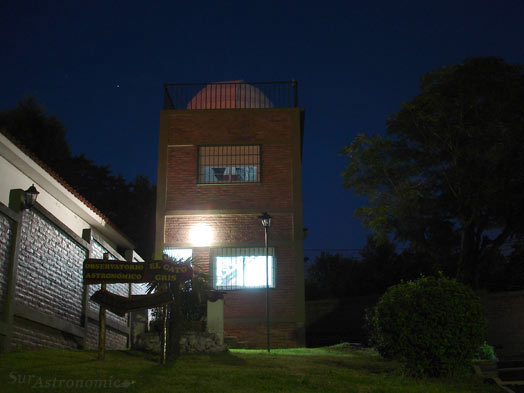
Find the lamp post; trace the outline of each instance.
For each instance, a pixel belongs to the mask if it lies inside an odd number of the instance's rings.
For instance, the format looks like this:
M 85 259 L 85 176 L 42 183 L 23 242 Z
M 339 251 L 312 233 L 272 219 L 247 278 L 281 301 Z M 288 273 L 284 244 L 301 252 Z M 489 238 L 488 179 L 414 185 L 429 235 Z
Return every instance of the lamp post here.
M 266 270 L 266 320 L 267 342 L 267 351 L 270 352 L 270 312 L 269 283 L 269 275 L 268 252 L 268 235 L 269 229 L 271 222 L 272 217 L 265 211 L 261 216 L 257 217 L 260 219 L 265 230 L 265 236 Z

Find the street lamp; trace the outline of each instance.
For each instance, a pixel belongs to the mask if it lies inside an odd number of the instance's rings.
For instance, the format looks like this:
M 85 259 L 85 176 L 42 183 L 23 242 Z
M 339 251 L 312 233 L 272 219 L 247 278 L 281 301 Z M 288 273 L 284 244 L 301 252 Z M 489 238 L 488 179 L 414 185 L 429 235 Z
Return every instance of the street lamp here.
M 268 252 L 268 235 L 269 229 L 271 222 L 272 217 L 265 211 L 261 216 L 257 217 L 260 219 L 265 230 L 265 238 L 266 260 L 266 321 L 267 327 L 266 325 L 267 337 L 267 351 L 270 352 L 270 323 L 269 312 L 270 308 L 269 289 L 269 275 Z
M 24 201 L 23 206 L 24 209 L 30 209 L 33 207 L 39 193 L 33 183 L 33 185 L 23 192 L 23 197 Z

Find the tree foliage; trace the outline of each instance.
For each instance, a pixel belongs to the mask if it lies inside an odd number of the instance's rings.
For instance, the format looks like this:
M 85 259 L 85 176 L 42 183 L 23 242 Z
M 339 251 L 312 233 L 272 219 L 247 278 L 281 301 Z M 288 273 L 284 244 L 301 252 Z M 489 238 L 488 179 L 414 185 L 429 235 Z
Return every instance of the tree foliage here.
M 180 340 L 183 333 L 192 330 L 192 323 L 200 321 L 205 321 L 207 309 L 207 300 L 211 298 L 213 293 L 208 275 L 198 270 L 194 270 L 192 278 L 183 282 L 179 281 L 166 283 L 154 282 L 148 284 L 148 293 L 159 291 L 167 291 L 172 295 L 173 302 L 166 306 L 154 310 L 154 317 L 160 323 L 164 317 L 166 318 L 167 338 L 167 360 L 175 360 L 180 354 Z M 192 264 L 192 259 L 178 260 L 171 258 L 167 258 L 175 263 Z
M 404 250 L 398 254 L 394 244 L 387 240 L 378 244 L 373 237 L 369 235 L 366 246 L 357 255 L 350 257 L 337 254 L 322 253 L 306 270 L 305 292 L 308 300 L 331 298 L 341 298 L 353 296 L 383 294 L 389 286 L 397 284 L 402 280 L 417 279 L 422 274 L 435 274 L 439 271 L 435 265 L 421 263 L 423 255 L 414 253 L 410 250 Z
M 470 58 L 457 65 L 443 67 L 424 76 L 421 81 L 421 92 L 387 120 L 387 135 L 358 135 L 353 142 L 343 148 L 342 152 L 349 160 L 343 175 L 344 186 L 369 199 L 370 205 L 357 209 L 356 213 L 367 227 L 375 231 L 379 240 L 390 234 L 429 256 L 432 263 L 443 264 L 453 261 L 458 279 L 478 286 L 482 274 L 497 256 L 502 245 L 522 235 L 524 214 L 521 199 L 524 192 L 524 156 L 521 149 L 524 144 L 524 68 L 520 65 L 511 65 L 498 58 Z
M 66 132 L 65 127 L 61 121 L 54 115 L 48 115 L 43 107 L 32 97 L 26 97 L 18 103 L 16 107 L 0 111 L 0 129 L 4 129 L 19 140 L 35 155 L 42 161 L 55 170 L 61 166 L 61 162 L 70 158 L 71 154 L 66 138 Z
M 19 102 L 15 108 L 0 111 L 0 129 L 4 129 L 18 140 L 38 158 L 57 173 L 70 185 L 98 209 L 133 241 L 139 254 L 146 258 L 150 258 L 154 250 L 154 229 L 156 188 L 147 177 L 139 175 L 132 181 L 128 182 L 120 175 L 114 175 L 109 165 L 97 165 L 83 155 L 72 155 L 65 136 L 66 132 L 64 125 L 56 116 L 47 114 L 44 108 L 40 106 L 34 98 L 28 97 Z

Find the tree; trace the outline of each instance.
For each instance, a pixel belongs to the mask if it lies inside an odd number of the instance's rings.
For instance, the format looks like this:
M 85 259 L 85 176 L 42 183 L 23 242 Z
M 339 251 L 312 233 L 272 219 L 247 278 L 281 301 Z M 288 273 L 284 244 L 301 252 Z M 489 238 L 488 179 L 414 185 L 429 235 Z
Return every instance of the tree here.
M 193 322 L 202 321 L 206 319 L 207 304 L 207 300 L 213 297 L 208 275 L 198 270 L 194 270 L 192 278 L 185 281 L 178 281 L 166 283 L 152 282 L 148 284 L 148 293 L 160 291 L 166 291 L 170 293 L 173 300 L 169 305 L 154 310 L 156 317 L 164 323 L 165 319 L 167 337 L 166 346 L 166 358 L 169 362 L 175 360 L 180 354 L 180 340 L 183 333 L 191 330 Z M 178 260 L 171 258 L 167 258 L 172 262 L 182 264 L 192 264 L 192 259 Z M 163 340 L 163 335 L 161 331 L 161 340 Z
M 439 269 L 432 265 L 420 263 L 428 257 L 420 253 L 414 253 L 411 249 L 406 249 L 401 253 L 397 253 L 395 244 L 387 240 L 379 242 L 372 236 L 368 236 L 366 245 L 359 253 L 361 257 L 345 257 L 338 254 L 321 253 L 307 269 L 305 285 L 306 299 L 311 300 L 326 298 L 341 298 L 345 297 L 378 294 L 384 293 L 389 286 L 397 284 L 403 280 L 417 279 L 422 275 L 438 274 Z
M 47 114 L 34 98 L 28 97 L 19 102 L 15 108 L 0 111 L 0 129 L 4 129 L 18 140 L 44 163 L 60 175 L 65 181 L 99 210 L 131 239 L 140 255 L 147 259 L 152 256 L 154 249 L 154 231 L 156 188 L 146 176 L 138 175 L 132 182 L 126 182 L 122 175 L 113 175 L 109 165 L 97 165 L 83 155 L 72 155 L 65 137 L 66 133 L 65 127 L 56 116 Z
M 61 162 L 70 158 L 71 154 L 68 144 L 65 137 L 66 133 L 64 124 L 55 116 L 46 114 L 45 109 L 32 97 L 26 97 L 18 103 L 15 108 L 0 111 L 0 129 L 5 129 L 41 160 L 55 170 L 59 167 Z
M 522 150 L 524 139 L 524 69 L 522 65 L 511 65 L 498 58 L 468 58 L 458 65 L 443 67 L 424 76 L 421 81 L 421 92 L 388 120 L 386 136 L 359 134 L 353 142 L 343 148 L 342 152 L 349 160 L 343 175 L 344 186 L 368 197 L 370 204 L 355 211 L 365 225 L 373 230 L 380 240 L 391 234 L 396 240 L 407 242 L 414 250 L 426 253 L 436 265 L 453 262 L 456 275 L 462 281 L 478 287 L 483 268 L 503 244 L 523 234 L 524 211 L 521 197 L 524 191 L 524 157 Z

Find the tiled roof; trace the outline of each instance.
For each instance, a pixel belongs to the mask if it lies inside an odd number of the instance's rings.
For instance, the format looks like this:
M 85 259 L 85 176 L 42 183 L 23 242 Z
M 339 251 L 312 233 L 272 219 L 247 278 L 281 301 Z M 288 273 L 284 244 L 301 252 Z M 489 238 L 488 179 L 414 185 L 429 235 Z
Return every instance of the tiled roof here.
M 132 245 L 133 242 L 99 210 L 69 184 L 57 173 L 38 158 L 25 146 L 17 139 L 6 131 L 0 128 L 0 133 L 8 139 L 28 156 L 32 160 L 71 193 L 86 206 L 102 219 L 110 226 L 129 241 Z

